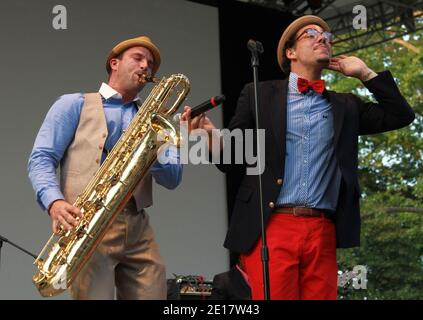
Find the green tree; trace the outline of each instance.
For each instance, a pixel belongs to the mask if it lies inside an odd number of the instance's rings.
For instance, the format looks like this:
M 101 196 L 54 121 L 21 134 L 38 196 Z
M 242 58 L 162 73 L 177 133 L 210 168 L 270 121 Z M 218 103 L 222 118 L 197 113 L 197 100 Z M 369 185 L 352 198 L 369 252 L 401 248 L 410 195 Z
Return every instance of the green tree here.
M 362 192 L 361 206 L 362 220 L 361 247 L 352 249 L 338 251 L 338 264 L 340 270 L 351 270 L 356 265 L 365 265 L 368 269 L 368 285 L 366 290 L 355 290 L 350 287 L 339 289 L 339 299 L 423 299 L 423 291 L 423 151 L 423 32 L 419 31 L 411 35 L 395 41 L 391 41 L 352 53 L 366 62 L 369 67 L 376 71 L 390 69 L 402 93 L 416 113 L 416 120 L 408 127 L 398 130 L 376 135 L 362 136 L 359 140 L 359 169 Z M 351 92 L 367 100 L 373 99 L 360 81 L 332 72 L 327 72 L 324 76 L 330 89 L 340 92 Z

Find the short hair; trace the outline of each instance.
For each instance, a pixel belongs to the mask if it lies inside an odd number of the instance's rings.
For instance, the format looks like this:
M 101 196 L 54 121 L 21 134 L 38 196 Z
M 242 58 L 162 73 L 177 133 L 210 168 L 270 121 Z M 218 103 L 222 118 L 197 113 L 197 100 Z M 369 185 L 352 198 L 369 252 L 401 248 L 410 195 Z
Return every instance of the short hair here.
M 293 47 L 295 43 L 295 38 L 296 34 L 294 34 L 286 43 L 283 50 L 283 54 L 285 59 L 283 60 L 282 67 L 283 70 L 286 75 L 287 77 L 291 71 L 291 61 L 286 55 L 286 50 Z

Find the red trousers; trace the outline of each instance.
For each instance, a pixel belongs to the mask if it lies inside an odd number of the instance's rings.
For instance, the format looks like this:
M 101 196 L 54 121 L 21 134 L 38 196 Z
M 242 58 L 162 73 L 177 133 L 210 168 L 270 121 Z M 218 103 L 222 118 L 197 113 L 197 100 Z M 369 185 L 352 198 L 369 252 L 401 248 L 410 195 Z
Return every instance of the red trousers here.
M 330 299 L 335 300 L 337 296 L 337 273 L 335 228 L 333 223 L 325 217 L 299 217 L 288 214 L 273 214 L 266 227 L 269 258 L 270 300 L 317 300 Z M 261 238 L 249 253 L 241 255 L 241 262 L 248 276 L 253 300 L 260 300 L 264 298 L 261 252 L 262 243 Z

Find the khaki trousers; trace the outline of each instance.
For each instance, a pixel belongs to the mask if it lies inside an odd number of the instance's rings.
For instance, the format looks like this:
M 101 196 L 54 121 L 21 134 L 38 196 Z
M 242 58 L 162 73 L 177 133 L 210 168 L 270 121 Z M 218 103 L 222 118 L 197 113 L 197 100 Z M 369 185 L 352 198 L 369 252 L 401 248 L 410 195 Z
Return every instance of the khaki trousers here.
M 115 298 L 115 292 L 117 299 L 141 299 L 145 300 L 160 299 L 166 299 L 167 295 L 165 267 L 154 238 L 154 234 L 149 222 L 148 214 L 144 210 L 137 212 L 134 201 L 130 201 L 123 211 L 119 214 L 90 259 L 75 279 L 70 289 L 73 299 L 104 299 L 111 300 Z

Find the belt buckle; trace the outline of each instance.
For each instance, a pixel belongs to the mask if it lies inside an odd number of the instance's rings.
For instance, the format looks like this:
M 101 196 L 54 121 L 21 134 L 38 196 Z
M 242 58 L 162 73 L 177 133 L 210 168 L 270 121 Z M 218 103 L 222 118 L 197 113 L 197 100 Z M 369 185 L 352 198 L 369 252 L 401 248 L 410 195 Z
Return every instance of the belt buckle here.
M 301 216 L 297 213 L 296 209 L 299 207 L 293 207 L 293 215 L 296 216 Z

